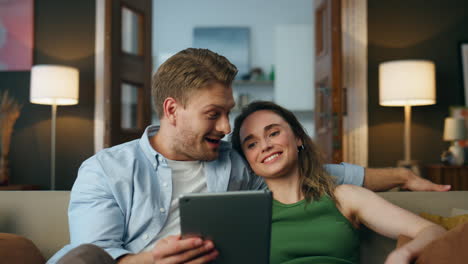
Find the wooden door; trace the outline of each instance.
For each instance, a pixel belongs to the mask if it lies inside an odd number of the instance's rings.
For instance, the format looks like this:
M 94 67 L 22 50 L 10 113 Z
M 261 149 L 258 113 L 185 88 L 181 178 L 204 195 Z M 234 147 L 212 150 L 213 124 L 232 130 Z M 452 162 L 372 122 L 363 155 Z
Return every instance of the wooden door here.
M 104 120 L 103 147 L 108 147 L 141 137 L 145 127 L 151 123 L 151 88 L 152 56 L 151 52 L 152 28 L 152 0 L 105 0 L 105 21 L 104 25 L 105 37 L 104 41 L 103 90 L 103 110 L 102 116 Z
M 315 35 L 316 42 L 315 81 L 315 102 L 316 100 L 315 117 L 316 143 L 321 148 L 324 153 L 326 162 L 340 163 L 343 159 L 343 100 L 342 77 L 342 58 L 341 35 L 341 5 L 340 0 L 317 0 L 315 6 Z

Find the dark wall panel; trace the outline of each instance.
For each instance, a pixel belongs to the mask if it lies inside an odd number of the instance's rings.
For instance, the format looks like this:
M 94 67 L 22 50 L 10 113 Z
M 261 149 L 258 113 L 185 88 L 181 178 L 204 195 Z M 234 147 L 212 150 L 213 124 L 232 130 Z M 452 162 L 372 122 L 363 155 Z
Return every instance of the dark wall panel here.
M 369 144 L 369 165 L 373 167 L 390 166 L 395 166 L 397 161 L 403 159 L 404 153 L 403 145 L 404 113 L 403 107 L 383 107 L 379 105 L 378 78 L 378 65 L 382 62 L 403 59 L 426 59 L 434 61 L 436 66 L 437 105 L 412 107 L 412 160 L 420 160 L 422 164 L 437 163 L 443 150 L 447 148 L 449 143 L 442 140 L 444 118 L 449 115 L 449 106 L 464 104 L 462 79 L 460 63 L 459 43 L 464 40 L 468 40 L 468 1 L 460 0 L 450 0 L 444 1 L 432 0 L 428 1 L 418 0 L 409 1 L 401 0 L 388 1 L 374 0 L 368 0 L 368 7 L 368 76 Z
M 80 165 L 85 159 L 93 154 L 94 82 L 95 13 L 95 0 L 70 1 L 54 0 L 35 0 L 34 37 L 34 55 L 33 64 L 58 64 L 76 67 L 80 70 L 80 83 L 79 104 L 74 106 L 58 106 L 57 117 L 56 152 L 56 187 L 63 190 L 70 189 L 76 177 L 77 171 Z M 10 156 L 11 168 L 11 184 L 36 184 L 47 190 L 50 186 L 50 150 L 51 106 L 31 104 L 29 98 L 30 70 L 24 72 L 0 72 L 0 90 L 9 90 L 11 95 L 17 99 L 24 105 L 13 131 Z

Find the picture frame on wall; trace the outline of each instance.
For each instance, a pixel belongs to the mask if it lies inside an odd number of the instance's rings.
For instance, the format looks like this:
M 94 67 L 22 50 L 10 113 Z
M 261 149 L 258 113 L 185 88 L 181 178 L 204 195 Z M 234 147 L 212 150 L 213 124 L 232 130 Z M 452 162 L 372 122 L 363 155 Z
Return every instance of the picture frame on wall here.
M 468 106 L 468 41 L 466 42 L 462 42 L 460 45 L 462 74 L 462 78 L 464 90 L 464 93 L 465 105 Z
M 34 0 L 5 0 L 0 2 L 0 71 L 28 71 L 31 69 L 33 61 L 33 39 L 34 7 Z

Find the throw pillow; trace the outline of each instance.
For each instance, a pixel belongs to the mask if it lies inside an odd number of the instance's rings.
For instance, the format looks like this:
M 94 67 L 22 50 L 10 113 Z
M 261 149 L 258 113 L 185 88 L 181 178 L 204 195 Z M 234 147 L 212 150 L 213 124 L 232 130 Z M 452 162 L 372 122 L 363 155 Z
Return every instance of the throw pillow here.
M 425 213 L 420 213 L 420 216 L 430 221 L 440 225 L 444 227 L 445 229 L 450 230 L 456 227 L 457 225 L 462 224 L 468 222 L 468 214 L 460 215 L 452 217 L 444 217 L 442 216 Z
M 44 258 L 38 249 L 33 243 L 32 241 L 24 237 L 14 234 L 0 233 L 0 263 L 30 264 L 42 264 L 46 262 Z
M 438 240 L 433 241 L 424 248 L 417 260 L 415 264 L 438 264 L 443 263 L 458 264 L 462 264 L 467 263 L 468 257 L 468 223 L 464 223 L 451 230 L 442 236 Z

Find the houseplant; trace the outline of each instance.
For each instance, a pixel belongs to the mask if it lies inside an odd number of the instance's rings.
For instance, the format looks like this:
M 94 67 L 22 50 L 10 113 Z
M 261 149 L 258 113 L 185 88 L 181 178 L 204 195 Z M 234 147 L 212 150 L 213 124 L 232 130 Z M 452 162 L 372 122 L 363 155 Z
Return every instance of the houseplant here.
M 13 131 L 13 127 L 16 121 L 20 114 L 20 111 L 22 107 L 15 99 L 9 96 L 8 91 L 0 93 L 0 185 L 7 185 L 9 182 L 9 166 L 8 156 L 10 148 L 11 136 Z

